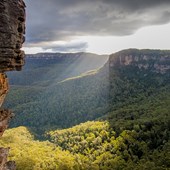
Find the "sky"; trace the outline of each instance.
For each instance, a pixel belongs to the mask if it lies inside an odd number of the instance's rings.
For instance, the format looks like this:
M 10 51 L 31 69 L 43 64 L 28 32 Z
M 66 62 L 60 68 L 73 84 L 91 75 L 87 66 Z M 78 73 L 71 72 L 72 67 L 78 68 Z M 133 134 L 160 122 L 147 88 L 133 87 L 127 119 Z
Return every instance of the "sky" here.
M 47 0 L 25 0 L 26 6 L 26 41 L 23 48 L 28 55 L 28 53 L 49 52 L 91 52 L 99 54 L 110 54 L 127 48 L 152 49 L 169 49 L 170 36 L 170 0 Z

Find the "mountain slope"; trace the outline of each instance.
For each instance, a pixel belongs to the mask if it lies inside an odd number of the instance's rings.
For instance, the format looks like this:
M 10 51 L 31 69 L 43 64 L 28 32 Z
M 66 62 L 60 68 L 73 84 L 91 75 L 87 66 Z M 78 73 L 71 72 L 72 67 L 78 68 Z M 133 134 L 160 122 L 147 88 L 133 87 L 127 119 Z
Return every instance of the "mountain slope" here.
M 16 114 L 16 119 L 12 126 L 22 125 L 30 127 L 38 133 L 42 133 L 47 130 L 59 128 L 65 128 L 70 127 L 79 123 L 106 117 L 107 115 L 111 115 L 119 117 L 118 112 L 122 109 L 128 106 L 136 107 L 150 98 L 154 98 L 156 94 L 161 95 L 165 90 L 168 94 L 169 90 L 170 72 L 169 74 L 170 62 L 170 51 L 150 50 L 142 50 L 130 49 L 132 50 L 127 50 L 116 53 L 110 56 L 109 61 L 100 70 L 75 78 L 68 79 L 64 81 L 50 83 L 50 85 L 46 87 L 39 84 L 36 88 L 28 87 L 28 89 L 24 87 L 21 91 L 21 95 L 15 96 L 18 89 L 18 87 L 14 88 L 9 96 L 7 106 L 11 105 Z M 122 115 L 131 114 L 131 116 L 127 115 L 127 117 L 135 117 L 130 111 L 125 114 L 121 113 Z M 18 98 L 19 104 L 17 102 L 12 100 Z M 23 91 L 30 91 L 29 95 Z
M 129 49 L 114 54 L 109 57 L 109 61 L 101 69 L 84 74 L 81 76 L 69 78 L 56 83 L 53 83 L 47 87 L 43 86 L 20 86 L 22 92 L 17 96 L 18 87 L 12 90 L 11 97 L 8 98 L 8 105 L 13 106 L 17 114 L 16 119 L 17 124 L 12 125 L 17 126 L 23 124 L 41 136 L 47 130 L 46 139 L 49 139 L 51 143 L 32 141 L 29 140 L 29 147 L 25 144 L 26 140 L 21 145 L 24 151 L 23 156 L 31 156 L 31 165 L 36 167 L 40 165 L 41 159 L 44 160 L 44 153 L 52 165 L 45 161 L 45 164 L 41 165 L 40 169 L 50 169 L 54 162 L 59 165 L 59 169 L 76 169 L 117 170 L 121 169 L 128 170 L 144 170 L 142 169 L 165 170 L 170 169 L 170 110 L 170 51 L 150 50 L 143 50 Z M 57 155 L 53 155 L 58 161 L 51 159 L 51 153 L 48 157 L 48 150 L 42 150 L 42 148 L 48 148 L 52 154 L 55 150 L 62 155 L 63 165 Z M 36 160 L 30 151 L 27 155 L 27 150 L 30 146 L 37 153 L 41 153 L 38 157 Z M 18 162 L 23 167 L 22 160 L 17 151 L 13 156 L 18 158 Z M 14 140 L 12 147 L 18 147 L 18 142 Z M 10 138 L 10 134 L 5 140 Z M 19 134 L 15 135 L 20 138 Z M 51 146 L 54 147 L 51 151 Z M 64 156 L 62 150 L 66 156 Z
M 39 54 L 30 55 L 26 55 L 26 63 L 22 71 L 20 72 L 14 72 L 8 73 L 9 80 L 11 85 L 36 85 L 41 86 L 46 85 L 44 86 L 51 84 L 51 82 L 58 82 L 71 77 L 78 76 L 85 72 L 92 70 L 97 69 L 101 67 L 106 63 L 108 59 L 108 55 L 98 55 L 90 53 L 37 53 Z

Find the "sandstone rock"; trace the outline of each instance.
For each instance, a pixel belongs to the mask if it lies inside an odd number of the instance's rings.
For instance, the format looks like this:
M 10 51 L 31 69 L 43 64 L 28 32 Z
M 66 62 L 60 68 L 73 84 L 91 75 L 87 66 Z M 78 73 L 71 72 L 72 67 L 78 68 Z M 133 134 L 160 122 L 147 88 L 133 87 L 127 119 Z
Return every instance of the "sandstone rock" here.
M 142 50 L 134 49 L 130 49 L 128 50 L 124 50 L 111 55 L 109 59 L 109 64 L 110 68 L 117 67 L 121 67 L 132 66 L 137 67 L 141 70 L 145 70 L 150 69 L 150 71 L 163 74 L 168 73 L 170 72 L 170 51 L 152 50 Z
M 4 71 L 16 70 L 20 70 L 24 63 L 24 52 L 19 49 L 23 46 L 22 45 L 25 40 L 24 33 L 25 35 L 25 5 L 23 1 L 21 0 L 1 0 L 0 3 L 0 106 L 1 108 L 1 106 L 8 91 L 8 81 L 6 76 L 4 73 Z M 0 148 L 0 170 L 14 170 L 16 169 L 15 162 L 11 161 L 7 162 L 7 158 L 9 150 L 9 148 Z M 2 136 L 3 133 L 8 126 L 9 120 L 13 117 L 13 113 L 9 110 L 0 108 L 0 136 Z
M 0 136 L 2 136 L 5 130 L 8 126 L 8 124 L 10 120 L 14 115 L 10 110 L 6 109 L 1 109 L 0 112 Z
M 1 107 L 6 95 L 8 91 L 8 81 L 7 77 L 4 73 L 0 73 L 0 107 Z
M 8 126 L 9 121 L 13 115 L 11 112 L 11 111 L 3 109 L 0 109 L 0 135 L 1 137 L 3 133 Z M 0 73 L 0 108 L 2 104 L 8 91 L 8 82 L 7 77 L 4 73 Z
M 7 157 L 9 152 L 9 148 L 0 148 L 0 170 L 15 170 L 16 168 L 15 162 L 13 161 L 11 161 L 7 162 Z
M 20 50 L 25 39 L 24 35 L 25 33 L 25 5 L 23 1 L 21 0 L 1 0 L 0 5 L 0 21 L 1 19 L 0 26 L 0 69 L 1 71 L 14 70 L 20 70 L 22 66 L 24 63 L 24 52 Z
M 9 152 L 9 148 L 0 148 L 0 170 L 5 170 L 6 163 L 7 161 L 7 157 Z

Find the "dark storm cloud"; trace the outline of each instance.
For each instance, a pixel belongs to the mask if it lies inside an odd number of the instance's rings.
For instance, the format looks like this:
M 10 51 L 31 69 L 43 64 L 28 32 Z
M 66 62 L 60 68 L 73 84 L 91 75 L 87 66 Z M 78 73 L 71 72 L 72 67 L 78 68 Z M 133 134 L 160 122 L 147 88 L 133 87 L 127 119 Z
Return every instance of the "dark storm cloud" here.
M 170 22 L 170 0 L 47 0 L 26 0 L 27 8 L 27 45 L 32 44 L 40 44 L 44 42 L 58 41 L 65 40 L 70 40 L 73 36 L 94 35 L 116 35 L 120 36 L 132 34 L 137 30 L 142 27 L 150 25 L 155 25 L 164 24 Z

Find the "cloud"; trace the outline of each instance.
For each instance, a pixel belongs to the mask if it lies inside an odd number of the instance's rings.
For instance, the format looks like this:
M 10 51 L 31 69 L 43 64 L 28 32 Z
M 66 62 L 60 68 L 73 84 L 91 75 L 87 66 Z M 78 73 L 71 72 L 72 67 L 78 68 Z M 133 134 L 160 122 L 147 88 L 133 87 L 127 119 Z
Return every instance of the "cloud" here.
M 72 40 L 70 41 L 55 41 L 47 42 L 49 41 L 43 42 L 38 42 L 28 43 L 26 46 L 24 43 L 24 50 L 29 51 L 29 49 L 32 49 L 34 51 L 39 49 L 39 51 L 50 52 L 73 52 L 77 51 L 75 52 L 87 51 L 85 50 L 89 47 L 88 46 L 87 42 L 85 42 L 81 40 Z
M 44 47 L 43 46 L 43 50 L 51 50 L 53 52 L 57 51 L 60 52 L 68 52 L 81 51 L 85 51 L 88 46 L 86 42 L 76 42 L 72 43 L 68 43 L 55 45 L 51 45 Z
M 165 24 L 170 22 L 170 0 L 68 0 L 70 1 L 62 0 L 26 0 L 27 10 L 27 40 L 26 47 L 30 44 L 34 45 L 48 42 L 49 44 L 54 41 L 65 41 L 72 40 L 76 36 L 104 36 L 108 35 L 113 36 L 121 36 L 133 34 L 134 32 L 143 27 L 151 25 L 156 25 Z M 75 47 L 71 45 L 61 46 L 55 47 L 51 45 L 51 49 L 55 50 L 63 48 L 64 49 L 74 48 Z M 79 49 L 84 48 L 87 46 L 84 44 L 79 44 Z M 74 46 L 78 49 L 78 44 Z M 50 44 L 48 47 L 50 48 Z

